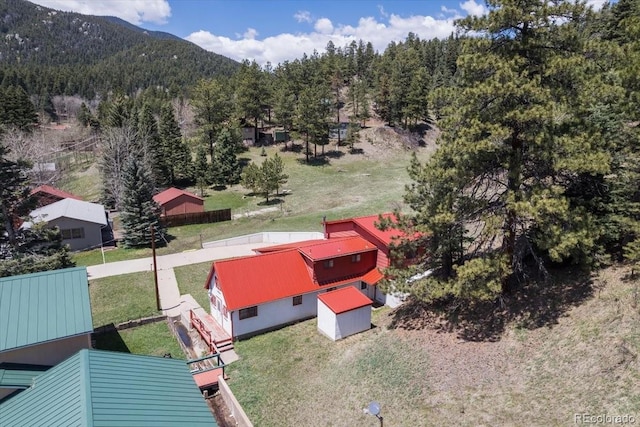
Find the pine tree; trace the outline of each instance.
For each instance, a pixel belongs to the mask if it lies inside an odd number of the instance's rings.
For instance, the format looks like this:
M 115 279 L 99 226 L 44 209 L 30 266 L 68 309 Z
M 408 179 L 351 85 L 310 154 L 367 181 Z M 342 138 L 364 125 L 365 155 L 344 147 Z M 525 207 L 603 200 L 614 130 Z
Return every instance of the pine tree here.
M 593 92 L 601 95 L 599 102 L 608 102 L 617 91 L 600 78 L 600 56 L 586 52 L 598 52 L 596 42 L 587 38 L 584 32 L 591 15 L 582 3 L 565 2 L 495 0 L 489 15 L 464 19 L 458 23 L 465 31 L 486 35 L 465 40 L 463 54 L 458 58 L 459 88 L 438 91 L 439 105 L 445 105 L 439 150 L 424 166 L 413 160 L 409 173 L 415 184 L 409 187 L 405 199 L 416 212 L 405 222 L 407 231 L 430 233 L 429 260 L 422 266 L 435 272 L 429 279 L 408 283 L 397 281 L 398 286 L 425 300 L 450 295 L 462 299 L 490 299 L 510 289 L 515 280 L 527 274 L 523 260 L 530 254 L 544 272 L 544 260 L 593 263 L 599 252 L 598 242 L 603 232 L 587 202 L 574 194 L 573 187 L 577 182 L 592 187 L 612 170 L 611 145 L 593 121 Z
M 200 128 L 204 139 L 208 144 L 210 156 L 213 156 L 213 148 L 219 131 L 223 126 L 231 117 L 232 105 L 231 101 L 232 95 L 229 82 L 221 78 L 208 80 L 201 80 L 192 91 L 191 103 L 194 109 L 196 123 Z
M 245 60 L 236 74 L 235 79 L 235 104 L 238 116 L 253 121 L 255 132 L 255 141 L 258 141 L 258 122 L 263 116 L 262 102 L 263 92 L 263 75 L 260 66 L 254 61 L 250 62 Z
M 204 198 L 204 190 L 211 182 L 210 174 L 211 174 L 210 166 L 208 162 L 206 148 L 204 144 L 200 143 L 197 148 L 195 161 L 194 168 L 194 172 L 196 183 L 200 191 L 200 195 Z
M 141 154 L 146 167 L 151 171 L 154 187 L 162 186 L 168 183 L 170 178 L 166 161 L 167 157 L 162 145 L 158 129 L 158 125 L 151 108 L 149 104 L 145 102 L 139 112 L 138 125 L 138 138 L 141 146 L 136 148 L 142 150 Z
M 153 199 L 153 189 L 149 172 L 136 157 L 132 156 L 128 161 L 124 177 L 124 189 L 121 214 L 120 216 L 124 234 L 123 242 L 126 247 L 136 247 L 147 246 L 151 244 L 151 226 L 155 227 L 156 242 L 160 242 L 164 231 L 160 223 L 160 208 Z
M 241 166 L 236 154 L 238 144 L 237 140 L 228 129 L 223 129 L 218 136 L 214 150 L 214 157 L 212 160 L 212 172 L 214 184 L 221 186 L 239 184 L 241 177 Z
M 34 224 L 29 228 L 16 228 L 20 220 L 28 220 L 28 212 L 35 207 L 35 200 L 30 195 L 30 187 L 27 172 L 30 166 L 24 161 L 12 161 L 7 158 L 9 152 L 4 143 L 0 142 L 0 199 L 0 220 L 3 226 L 4 232 L 0 233 L 0 277 L 70 267 L 74 265 L 70 257 L 68 246 L 62 244 L 62 238 L 59 229 L 48 229 L 45 222 Z
M 278 196 L 280 187 L 286 183 L 288 179 L 288 175 L 284 173 L 284 164 L 281 157 L 276 152 L 273 157 L 264 161 L 262 167 L 265 178 L 267 191 L 275 190 Z
M 159 125 L 159 135 L 168 175 L 168 184 L 174 185 L 179 178 L 188 179 L 191 175 L 191 156 L 187 144 L 183 141 L 180 128 L 175 118 L 172 106 L 170 104 L 166 104 L 162 107 Z

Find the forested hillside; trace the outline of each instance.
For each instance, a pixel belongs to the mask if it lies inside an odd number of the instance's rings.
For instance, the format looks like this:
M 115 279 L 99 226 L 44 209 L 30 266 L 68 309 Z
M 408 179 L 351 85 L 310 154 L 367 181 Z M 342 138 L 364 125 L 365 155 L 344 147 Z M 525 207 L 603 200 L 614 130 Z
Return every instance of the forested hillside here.
M 3 65 L 0 70 L 0 80 L 3 86 L 19 83 L 29 94 L 76 95 L 92 100 L 96 94 L 112 91 L 132 93 L 139 89 L 158 85 L 178 93 L 181 88 L 195 83 L 198 79 L 223 74 L 229 75 L 239 66 L 235 61 L 207 51 L 187 41 L 162 33 L 147 32 L 124 25 L 116 19 L 82 15 L 75 13 L 55 11 L 23 0 L 0 0 L 0 59 Z

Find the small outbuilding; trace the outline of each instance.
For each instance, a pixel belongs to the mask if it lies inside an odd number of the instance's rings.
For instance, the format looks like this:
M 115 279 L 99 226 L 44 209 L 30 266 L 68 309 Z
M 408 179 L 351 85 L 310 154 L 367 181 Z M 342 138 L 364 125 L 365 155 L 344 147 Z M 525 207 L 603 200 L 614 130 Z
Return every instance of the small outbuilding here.
M 318 295 L 317 308 L 318 330 L 325 335 L 335 341 L 366 330 L 370 329 L 371 325 L 371 306 L 373 302 L 367 297 L 353 286 L 347 287 L 327 292 Z
M 204 212 L 204 199 L 196 195 L 174 187 L 172 187 L 153 196 L 153 200 L 161 207 L 163 216 L 168 216 L 192 213 L 199 213 Z

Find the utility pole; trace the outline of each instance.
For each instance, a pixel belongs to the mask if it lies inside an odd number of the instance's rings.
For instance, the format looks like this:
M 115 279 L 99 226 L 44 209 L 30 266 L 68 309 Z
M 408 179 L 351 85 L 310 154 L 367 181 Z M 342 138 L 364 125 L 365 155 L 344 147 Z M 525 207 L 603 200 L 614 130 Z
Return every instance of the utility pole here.
M 151 229 L 151 237 L 152 241 L 151 242 L 153 258 L 153 267 L 154 277 L 155 291 L 157 311 L 161 311 L 161 306 L 160 302 L 158 282 L 157 269 L 156 251 L 155 244 L 155 231 L 153 223 L 150 227 Z

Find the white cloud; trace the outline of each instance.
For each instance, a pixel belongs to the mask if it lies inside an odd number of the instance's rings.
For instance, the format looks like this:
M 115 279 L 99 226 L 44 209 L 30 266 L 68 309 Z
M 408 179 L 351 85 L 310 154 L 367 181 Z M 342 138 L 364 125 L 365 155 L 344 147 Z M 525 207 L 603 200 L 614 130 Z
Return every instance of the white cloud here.
M 370 41 L 376 50 L 383 51 L 391 41 L 401 41 L 405 39 L 409 31 L 424 39 L 428 39 L 436 37 L 446 38 L 455 30 L 453 22 L 455 17 L 449 17 L 445 19 L 436 19 L 430 16 L 422 16 L 418 15 L 406 17 L 392 14 L 388 19 L 377 19 L 373 17 L 360 18 L 357 25 L 337 25 L 324 18 L 318 19 L 312 32 L 295 34 L 285 33 L 265 38 L 261 40 L 251 37 L 235 40 L 203 30 L 190 34 L 186 39 L 210 51 L 238 60 L 249 59 L 264 65 L 267 61 L 276 64 L 302 57 L 303 53 L 311 54 L 314 49 L 322 53 L 330 40 L 337 46 L 344 47 L 354 40 Z
M 327 18 L 321 18 L 316 21 L 314 28 L 317 32 L 324 34 L 329 34 L 333 32 L 334 28 L 332 22 Z
M 31 0 L 32 2 L 52 9 L 64 11 L 71 11 L 83 14 L 102 16 L 115 16 L 131 23 L 135 25 L 139 25 L 145 22 L 149 22 L 157 24 L 165 24 L 171 15 L 171 10 L 168 0 Z
M 459 12 L 455 9 L 450 9 L 443 5 L 441 7 L 441 11 L 445 13 L 446 14 L 458 15 Z
M 306 11 L 298 11 L 298 12 L 294 14 L 294 19 L 295 18 L 297 22 L 301 23 L 302 22 L 306 22 L 311 23 L 312 21 L 310 12 Z
M 387 18 L 389 15 L 385 10 L 383 6 L 381 5 L 377 5 L 378 9 L 381 16 Z
M 244 38 L 247 39 L 253 40 L 258 35 L 258 31 L 252 28 L 248 28 L 246 32 L 243 35 Z
M 482 4 L 476 3 L 476 0 L 468 0 L 460 4 L 460 7 L 470 15 L 476 16 L 480 16 L 486 14 L 489 10 Z

